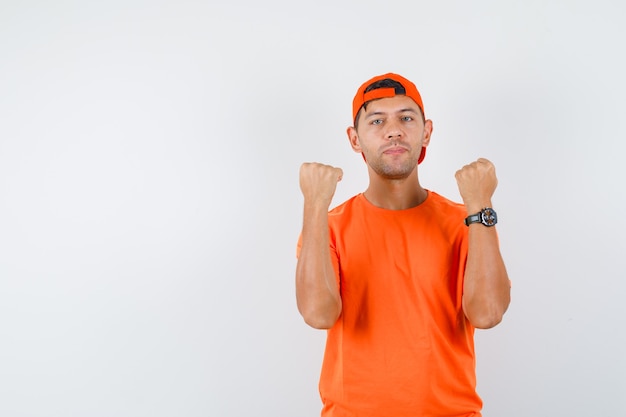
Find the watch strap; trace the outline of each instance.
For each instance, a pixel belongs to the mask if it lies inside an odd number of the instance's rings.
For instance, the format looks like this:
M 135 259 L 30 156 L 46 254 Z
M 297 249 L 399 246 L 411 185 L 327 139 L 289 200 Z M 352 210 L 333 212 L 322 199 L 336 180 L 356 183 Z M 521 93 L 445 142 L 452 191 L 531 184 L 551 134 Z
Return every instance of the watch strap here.
M 468 226 L 471 224 L 476 223 L 481 223 L 481 212 L 477 213 L 476 213 L 469 216 L 464 219 L 465 225 Z

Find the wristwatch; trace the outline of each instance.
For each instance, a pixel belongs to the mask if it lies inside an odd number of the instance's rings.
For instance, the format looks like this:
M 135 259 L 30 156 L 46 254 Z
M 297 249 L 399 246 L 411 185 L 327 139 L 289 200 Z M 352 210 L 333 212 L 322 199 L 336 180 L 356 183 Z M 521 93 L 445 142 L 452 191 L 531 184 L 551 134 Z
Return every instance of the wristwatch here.
M 479 212 L 471 215 L 464 219 L 467 226 L 474 223 L 481 223 L 485 226 L 490 227 L 495 226 L 497 222 L 497 214 L 492 208 L 486 207 Z

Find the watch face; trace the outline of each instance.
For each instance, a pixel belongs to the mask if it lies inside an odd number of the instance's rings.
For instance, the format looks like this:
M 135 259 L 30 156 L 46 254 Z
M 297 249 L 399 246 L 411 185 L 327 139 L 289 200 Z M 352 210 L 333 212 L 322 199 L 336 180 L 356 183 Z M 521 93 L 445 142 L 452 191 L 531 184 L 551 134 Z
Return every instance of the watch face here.
M 481 213 L 481 219 L 483 224 L 487 226 L 494 226 L 497 222 L 497 216 L 494 210 L 490 208 L 485 208 Z

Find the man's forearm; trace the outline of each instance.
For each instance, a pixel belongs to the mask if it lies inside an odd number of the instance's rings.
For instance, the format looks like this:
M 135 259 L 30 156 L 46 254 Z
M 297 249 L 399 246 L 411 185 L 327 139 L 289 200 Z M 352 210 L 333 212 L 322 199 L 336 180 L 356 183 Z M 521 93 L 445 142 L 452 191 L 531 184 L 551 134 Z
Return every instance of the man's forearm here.
M 468 256 L 464 280 L 463 308 L 466 316 L 476 328 L 492 328 L 500 322 L 510 303 L 510 281 L 500 252 L 498 238 L 495 228 L 484 226 L 480 224 L 469 225 L 469 241 Z
M 329 244 L 327 211 L 319 208 L 305 206 L 304 220 L 302 234 L 302 244 L 296 268 L 296 294 L 298 308 L 305 321 L 312 327 L 324 329 L 332 327 L 341 313 L 341 300 L 337 280 L 331 259 Z

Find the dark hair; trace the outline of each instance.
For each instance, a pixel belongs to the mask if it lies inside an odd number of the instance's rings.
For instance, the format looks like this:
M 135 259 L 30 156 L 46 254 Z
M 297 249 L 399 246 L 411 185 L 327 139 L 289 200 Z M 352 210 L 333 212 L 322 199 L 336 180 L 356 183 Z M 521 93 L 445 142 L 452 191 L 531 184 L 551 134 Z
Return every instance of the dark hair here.
M 363 92 L 366 93 L 376 89 L 385 88 L 395 88 L 395 95 L 406 95 L 406 90 L 403 85 L 399 82 L 392 79 L 387 78 L 385 79 L 379 80 L 369 85 Z M 362 111 L 366 109 L 367 106 L 372 100 L 365 102 L 357 114 L 354 121 L 354 127 L 356 128 Z M 424 120 L 424 116 L 422 112 L 422 117 Z M 420 111 L 421 114 L 421 108 Z

